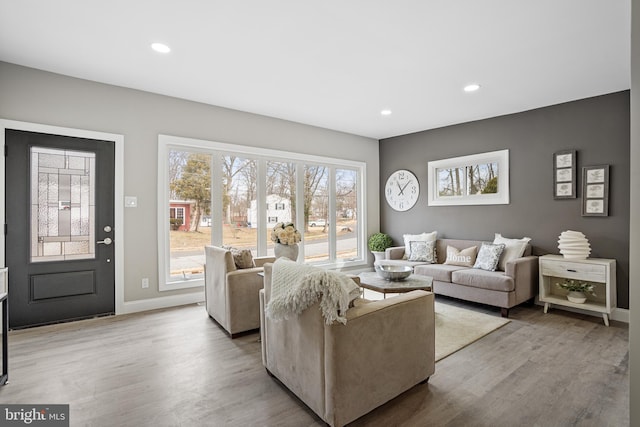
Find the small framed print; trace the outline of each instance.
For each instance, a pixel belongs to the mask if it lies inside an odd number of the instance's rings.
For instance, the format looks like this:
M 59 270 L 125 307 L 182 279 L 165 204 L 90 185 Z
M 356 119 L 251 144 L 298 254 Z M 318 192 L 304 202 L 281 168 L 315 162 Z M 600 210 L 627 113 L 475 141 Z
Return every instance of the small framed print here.
M 554 184 L 554 199 L 563 199 L 576 198 L 576 150 L 565 150 L 556 152 L 553 156 Z
M 599 165 L 595 166 L 589 166 L 583 167 L 583 193 L 582 216 L 608 216 L 609 188 L 609 165 Z

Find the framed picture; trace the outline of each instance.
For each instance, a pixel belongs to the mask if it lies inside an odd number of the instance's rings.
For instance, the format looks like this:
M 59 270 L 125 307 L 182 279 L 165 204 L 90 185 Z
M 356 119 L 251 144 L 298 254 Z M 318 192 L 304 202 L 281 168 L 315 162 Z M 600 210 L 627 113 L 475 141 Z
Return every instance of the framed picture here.
M 554 199 L 563 199 L 576 198 L 576 150 L 565 150 L 556 152 L 553 156 L 554 184 Z
M 582 216 L 608 216 L 609 182 L 609 165 L 599 165 L 583 167 L 583 193 Z

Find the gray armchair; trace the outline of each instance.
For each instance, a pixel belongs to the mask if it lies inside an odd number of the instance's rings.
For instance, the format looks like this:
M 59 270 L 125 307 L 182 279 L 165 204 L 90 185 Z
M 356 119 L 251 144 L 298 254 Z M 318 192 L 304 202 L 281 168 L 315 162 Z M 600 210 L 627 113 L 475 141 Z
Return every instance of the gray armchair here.
M 276 322 L 267 316 L 265 310 L 271 297 L 272 263 L 264 265 L 265 287 L 260 292 L 261 339 L 263 363 L 269 374 L 274 376 L 328 424 L 332 426 L 342 426 L 360 417 L 416 385 L 427 380 L 435 371 L 435 329 L 434 294 L 423 291 L 414 291 L 394 297 L 372 302 L 356 299 L 353 307 L 346 311 L 347 324 L 325 324 L 318 302 L 312 305 L 298 316 Z
M 205 268 L 205 303 L 207 313 L 234 338 L 244 332 L 255 330 L 260 327 L 259 306 L 259 292 L 263 287 L 263 278 L 259 275 L 263 270 L 263 263 L 272 262 L 276 259 L 272 257 L 260 257 L 254 258 L 255 268 L 237 269 L 231 252 L 229 250 L 213 246 L 205 246 L 206 263 Z

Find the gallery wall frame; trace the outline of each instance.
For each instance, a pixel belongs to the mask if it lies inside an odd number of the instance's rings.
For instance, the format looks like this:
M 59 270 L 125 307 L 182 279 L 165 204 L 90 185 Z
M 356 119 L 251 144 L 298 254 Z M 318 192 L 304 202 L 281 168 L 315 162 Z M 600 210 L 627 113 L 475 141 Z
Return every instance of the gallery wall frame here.
M 582 216 L 608 216 L 609 192 L 609 183 L 610 165 L 597 165 L 593 166 L 586 166 L 582 168 Z
M 469 205 L 493 205 L 510 203 L 509 182 L 509 149 L 476 154 L 428 162 L 428 206 Z
M 577 178 L 576 174 L 577 170 L 577 165 L 576 160 L 577 155 L 576 150 L 563 150 L 553 153 L 553 170 L 554 176 L 553 180 L 554 190 L 554 199 L 573 199 L 577 197 Z

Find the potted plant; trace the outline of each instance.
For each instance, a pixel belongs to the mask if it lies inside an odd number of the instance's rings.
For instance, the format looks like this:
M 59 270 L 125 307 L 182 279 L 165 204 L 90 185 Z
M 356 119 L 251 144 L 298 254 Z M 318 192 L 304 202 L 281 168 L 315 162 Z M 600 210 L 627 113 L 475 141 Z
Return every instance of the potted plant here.
M 568 291 L 567 298 L 570 302 L 579 303 L 584 303 L 587 299 L 587 294 L 595 296 L 594 285 L 590 283 L 576 280 L 572 279 L 566 279 L 565 282 L 559 283 L 555 283 L 557 287 Z
M 368 246 L 369 250 L 373 253 L 376 262 L 385 259 L 385 250 L 391 246 L 393 242 L 390 236 L 384 233 L 379 232 L 371 235 L 368 240 Z

